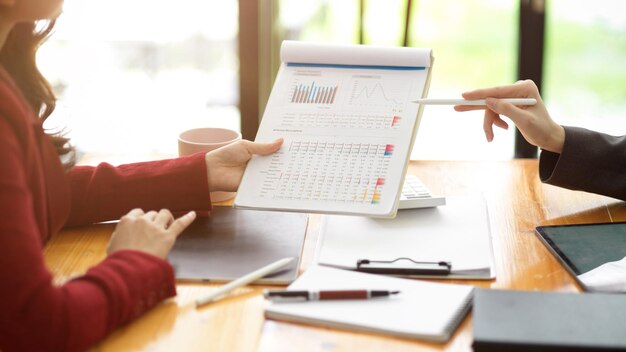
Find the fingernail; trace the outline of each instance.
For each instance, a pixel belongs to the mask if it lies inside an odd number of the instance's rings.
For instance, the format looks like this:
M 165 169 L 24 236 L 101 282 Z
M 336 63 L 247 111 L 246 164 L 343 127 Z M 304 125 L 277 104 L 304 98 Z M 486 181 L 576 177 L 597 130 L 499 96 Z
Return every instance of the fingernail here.
M 497 99 L 491 98 L 487 98 L 486 101 L 486 105 L 490 108 L 492 109 L 495 108 Z
M 195 211 L 191 211 L 189 212 L 184 216 L 190 217 L 195 216 Z

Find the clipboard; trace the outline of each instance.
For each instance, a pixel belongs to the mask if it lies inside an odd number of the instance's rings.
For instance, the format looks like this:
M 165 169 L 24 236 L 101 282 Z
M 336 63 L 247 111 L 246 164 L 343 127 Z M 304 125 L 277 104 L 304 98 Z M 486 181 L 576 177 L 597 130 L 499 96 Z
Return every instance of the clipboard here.
M 452 266 L 451 262 L 442 261 L 438 262 L 424 262 L 416 261 L 410 258 L 404 257 L 403 257 L 392 260 L 380 260 L 358 259 L 356 265 L 356 271 L 370 273 L 394 275 L 412 276 L 415 275 L 444 275 L 446 276 L 450 274 Z
M 403 210 L 393 219 L 379 219 L 355 216 L 325 215 L 322 219 L 321 232 L 315 259 L 318 265 L 370 273 L 427 278 L 471 279 L 495 279 L 495 270 L 487 206 L 483 196 L 470 196 L 468 197 L 446 197 L 447 205 L 434 208 Z

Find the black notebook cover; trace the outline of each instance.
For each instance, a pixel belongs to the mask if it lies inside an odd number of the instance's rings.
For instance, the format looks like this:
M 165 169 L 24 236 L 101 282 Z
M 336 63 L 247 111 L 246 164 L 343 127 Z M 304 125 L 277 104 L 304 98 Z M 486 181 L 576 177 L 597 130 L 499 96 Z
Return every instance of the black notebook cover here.
M 626 295 L 616 294 L 551 293 L 543 292 L 477 289 L 474 296 L 473 319 L 474 338 L 473 349 L 478 352 L 492 351 L 626 351 Z
M 287 284 L 295 280 L 304 241 L 308 218 L 306 214 L 235 209 L 230 207 L 213 207 L 209 217 L 199 217 L 179 236 L 169 256 L 169 261 L 173 266 L 178 280 L 230 281 L 285 257 L 295 258 L 286 268 L 257 281 L 254 283 L 273 284 Z

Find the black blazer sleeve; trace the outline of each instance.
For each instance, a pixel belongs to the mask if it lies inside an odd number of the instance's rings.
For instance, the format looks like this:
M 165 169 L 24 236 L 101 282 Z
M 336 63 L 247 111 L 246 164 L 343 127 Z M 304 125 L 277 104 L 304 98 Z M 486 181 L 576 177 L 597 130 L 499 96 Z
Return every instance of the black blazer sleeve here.
M 566 136 L 562 153 L 558 154 L 543 150 L 540 157 L 539 166 L 539 173 L 542 182 L 574 190 L 580 190 L 605 195 L 626 201 L 626 136 L 613 136 L 576 127 L 564 127 Z

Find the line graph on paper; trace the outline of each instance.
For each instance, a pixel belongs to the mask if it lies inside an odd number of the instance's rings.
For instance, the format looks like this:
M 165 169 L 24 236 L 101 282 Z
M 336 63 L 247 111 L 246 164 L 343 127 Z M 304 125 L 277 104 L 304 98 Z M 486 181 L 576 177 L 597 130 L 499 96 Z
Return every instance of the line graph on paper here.
M 397 80 L 367 79 L 354 79 L 352 83 L 351 92 L 348 101 L 349 105 L 357 107 L 379 108 L 386 109 L 401 110 L 404 108 L 409 91 L 409 87 L 407 81 Z

